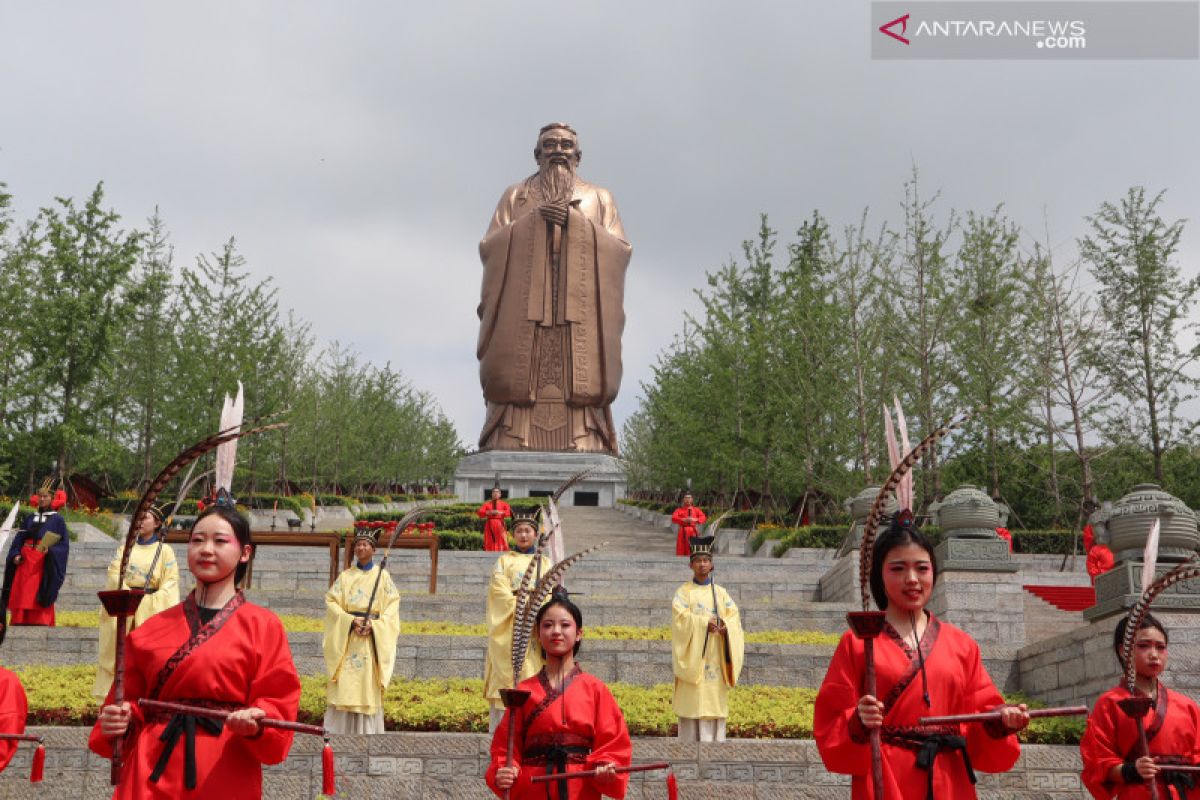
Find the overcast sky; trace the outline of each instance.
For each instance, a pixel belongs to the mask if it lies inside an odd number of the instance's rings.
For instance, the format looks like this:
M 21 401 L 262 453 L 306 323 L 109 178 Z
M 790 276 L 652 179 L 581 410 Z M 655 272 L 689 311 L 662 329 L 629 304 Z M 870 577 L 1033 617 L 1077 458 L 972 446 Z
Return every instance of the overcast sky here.
M 476 247 L 503 188 L 533 171 L 532 149 L 538 127 L 556 119 L 575 125 L 584 154 L 580 175 L 613 191 L 634 250 L 626 292 L 625 380 L 614 410 L 619 424 L 633 409 L 656 356 L 678 330 L 704 275 L 736 255 L 764 212 L 787 235 L 816 207 L 839 227 L 870 207 L 875 220 L 898 220 L 904 180 L 917 162 L 926 192 L 941 191 L 943 209 L 988 209 L 999 203 L 1027 230 L 1041 231 L 1046 216 L 1061 258 L 1070 259 L 1085 216 L 1134 185 L 1168 190 L 1165 216 L 1190 218 L 1180 262 L 1190 277 L 1200 263 L 1200 62 L 872 62 L 868 2 L 486 2 L 31 2 L 0 0 L 0 172 L 23 220 L 57 195 L 81 198 L 103 179 L 109 203 L 136 227 L 159 206 L 181 265 L 235 237 L 253 275 L 275 279 L 283 305 L 311 322 L 319 342 L 339 340 L 378 364 L 389 361 L 436 398 L 471 447 L 484 417 L 474 350 L 480 271 Z

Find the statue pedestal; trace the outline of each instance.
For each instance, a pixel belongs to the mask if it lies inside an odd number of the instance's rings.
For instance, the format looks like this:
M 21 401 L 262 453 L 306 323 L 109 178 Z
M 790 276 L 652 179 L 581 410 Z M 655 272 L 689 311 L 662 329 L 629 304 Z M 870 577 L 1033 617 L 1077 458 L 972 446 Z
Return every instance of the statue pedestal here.
M 1018 572 L 1020 566 L 1013 561 L 1006 542 L 999 538 L 964 538 L 952 537 L 944 540 L 934 547 L 940 573 L 927 608 L 935 614 L 967 630 L 980 645 L 994 654 L 1012 652 L 1026 643 L 1023 590 Z M 999 687 L 1011 687 L 1015 676 L 1012 664 L 985 663 Z
M 470 454 L 460 460 L 454 476 L 455 495 L 463 502 L 482 502 L 490 496 L 490 492 L 497 479 L 510 498 L 547 496 L 573 475 L 585 469 L 592 469 L 591 473 L 567 492 L 559 503 L 564 506 L 585 505 L 614 508 L 617 500 L 625 497 L 627 482 L 620 460 L 607 454 L 582 452 L 548 452 L 495 450 Z
M 1083 611 L 1085 619 L 1093 621 L 1126 613 L 1141 596 L 1143 564 L 1139 561 L 1121 561 L 1111 570 L 1098 576 L 1095 581 L 1096 602 L 1094 606 Z M 1177 583 L 1155 598 L 1152 609 L 1156 616 L 1160 612 L 1200 612 L 1200 578 Z M 1160 577 L 1178 564 L 1159 562 L 1155 574 Z
M 860 561 L 861 551 L 856 548 L 837 558 L 833 566 L 819 579 L 819 596 L 822 602 L 834 602 L 855 603 L 861 600 L 860 575 Z

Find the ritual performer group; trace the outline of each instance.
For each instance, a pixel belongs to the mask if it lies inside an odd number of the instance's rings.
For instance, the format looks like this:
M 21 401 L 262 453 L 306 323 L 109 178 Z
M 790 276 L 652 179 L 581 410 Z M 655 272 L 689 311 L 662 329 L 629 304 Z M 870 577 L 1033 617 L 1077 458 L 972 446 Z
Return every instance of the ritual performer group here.
M 1083 767 L 1083 784 L 1097 800 L 1150 798 L 1150 783 L 1157 783 L 1159 797 L 1185 799 L 1195 788 L 1194 775 L 1162 769 L 1167 764 L 1200 765 L 1200 707 L 1187 696 L 1167 689 L 1159 678 L 1167 666 L 1169 637 L 1166 628 L 1152 615 L 1146 614 L 1134 635 L 1133 654 L 1136 694 L 1152 699 L 1151 709 L 1143 722 L 1149 753 L 1142 754 L 1137 722 L 1119 708 L 1119 701 L 1133 696 L 1123 681 L 1103 694 L 1096 702 L 1080 745 Z M 1120 662 L 1129 618 L 1123 616 L 1114 633 L 1114 649 Z
M 323 651 L 328 677 L 326 692 L 327 704 L 324 726 L 330 733 L 371 734 L 384 733 L 383 694 L 393 675 L 400 628 L 400 595 L 386 569 L 374 562 L 377 530 L 357 529 L 354 543 L 354 564 L 340 574 L 325 595 L 326 610 L 323 641 Z
M 744 655 L 744 636 L 738 608 L 724 588 L 717 585 L 712 576 L 713 569 L 712 548 L 714 536 L 690 538 L 692 579 L 677 589 L 672 604 L 672 660 L 675 679 L 673 707 L 679 719 L 678 738 L 685 741 L 724 741 L 729 710 L 728 695 L 740 676 Z
M 492 489 L 491 498 L 482 505 L 477 511 L 477 516 L 485 519 L 484 536 L 484 551 L 504 552 L 509 549 L 507 532 L 504 519 L 513 517 L 513 512 L 508 503 L 501 499 L 501 489 L 497 486 Z
M 874 545 L 869 577 L 871 594 L 886 618 L 883 634 L 873 641 L 878 696 L 863 694 L 864 642 L 849 631 L 841 638 L 817 696 L 814 715 L 814 737 L 827 770 L 852 775 L 852 797 L 862 800 L 872 797 L 870 729 L 882 729 L 883 796 L 891 800 L 927 798 L 974 798 L 975 769 L 1000 773 L 1013 767 L 1021 750 L 1015 734 L 1027 726 L 1029 718 L 1025 706 L 1007 706 L 984 668 L 977 643 L 966 633 L 925 610 L 938 575 L 931 542 L 913 526 L 912 512 L 905 509 L 893 516 L 890 526 Z M 990 723 L 946 726 L 920 726 L 919 717 L 981 712 L 1000 710 L 1000 719 Z
M 602 796 L 624 798 L 629 775 L 616 773 L 616 767 L 628 767 L 633 749 L 623 714 L 605 683 L 581 670 L 575 659 L 583 638 L 582 612 L 558 586 L 549 601 L 538 610 L 534 623 L 536 635 L 547 662 L 538 674 L 521 682 L 517 688 L 531 693 L 522 706 L 507 711 L 493 736 L 490 764 L 485 775 L 488 786 L 501 798 L 509 791 L 512 800 L 597 800 Z M 536 775 L 551 775 L 596 770 L 595 776 L 534 785 L 530 779 Z M 516 726 L 511 766 L 506 766 L 509 725 Z
M 698 526 L 703 524 L 706 520 L 706 516 L 700 508 L 694 505 L 692 493 L 688 492 L 683 497 L 683 505 L 675 510 L 672 515 L 672 523 L 678 526 L 676 545 L 676 556 L 690 556 L 689 542 L 690 538 L 699 536 Z
M 108 568 L 105 590 L 136 589 L 145 593 L 132 616 L 127 618 L 129 629 L 136 628 L 152 616 L 179 603 L 180 596 L 178 568 L 174 551 L 165 542 L 168 509 L 153 505 L 144 516 L 124 574 L 119 575 L 124 546 L 119 546 Z M 97 673 L 92 692 L 98 702 L 105 698 L 112 684 L 115 655 L 116 621 L 102 609 L 99 629 Z
M 58 512 L 67 502 L 67 494 L 47 477 L 31 502 L 38 510 L 26 516 L 7 553 L 1 605 L 11 612 L 10 625 L 55 626 L 54 604 L 65 577 L 69 553 L 69 537 L 66 522 Z
M 540 560 L 536 570 L 538 577 L 550 571 L 552 564 L 546 556 L 539 554 L 536 547 L 537 531 L 536 517 L 518 516 L 513 525 L 513 551 L 500 556 L 493 569 L 489 583 L 486 605 L 486 622 L 488 630 L 488 643 L 484 671 L 484 689 L 490 708 L 489 732 L 494 732 L 505 713 L 500 697 L 500 690 L 514 685 L 511 651 L 517 590 L 533 559 Z M 516 683 L 537 674 L 545 663 L 540 650 L 531 642 L 525 653 L 524 663 Z
M 125 661 L 125 702 L 114 704 L 111 689 L 88 742 L 92 752 L 111 759 L 116 738 L 124 740 L 124 765 L 113 798 L 221 798 L 225 800 L 257 800 L 262 797 L 262 765 L 284 762 L 292 744 L 293 732 L 261 726 L 257 720 L 268 717 L 291 721 L 296 720 L 301 688 L 282 623 L 272 612 L 248 602 L 238 587 L 254 554 L 249 525 L 228 496 L 222 493 L 216 505 L 206 509 L 195 521 L 188 544 L 187 563 L 197 586 L 183 602 L 146 620 L 128 637 Z M 230 712 L 224 723 L 183 713 L 144 712 L 136 704 L 143 697 Z

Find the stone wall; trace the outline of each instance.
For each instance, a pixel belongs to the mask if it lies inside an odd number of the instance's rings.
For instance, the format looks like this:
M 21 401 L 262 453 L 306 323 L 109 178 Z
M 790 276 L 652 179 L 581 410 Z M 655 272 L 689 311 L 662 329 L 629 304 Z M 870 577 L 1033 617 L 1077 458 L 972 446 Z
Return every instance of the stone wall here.
M 848 795 L 848 777 L 826 773 L 812 740 L 733 740 L 720 744 L 683 744 L 671 739 L 635 738 L 633 761 L 670 761 L 680 784 L 680 796 L 692 800 L 845 800 Z M 337 760 L 339 798 L 399 800 L 495 800 L 482 779 L 488 763 L 489 738 L 482 734 L 391 733 L 374 736 L 334 736 L 331 741 Z M 29 731 L 45 735 L 47 752 L 45 782 L 34 786 L 27 782 L 32 747 L 23 744 L 0 780 L 0 798 L 68 797 L 83 800 L 106 800 L 113 793 L 108 781 L 108 762 L 86 751 L 87 728 L 34 728 Z M 979 773 L 979 796 L 985 800 L 1054 800 L 1080 797 L 1078 749 L 1073 747 L 1027 746 L 1013 771 L 998 775 Z M 273 800 L 312 800 L 321 789 L 320 739 L 297 735 L 287 762 L 264 769 L 264 797 Z M 633 774 L 626 800 L 663 800 L 666 796 L 663 772 Z

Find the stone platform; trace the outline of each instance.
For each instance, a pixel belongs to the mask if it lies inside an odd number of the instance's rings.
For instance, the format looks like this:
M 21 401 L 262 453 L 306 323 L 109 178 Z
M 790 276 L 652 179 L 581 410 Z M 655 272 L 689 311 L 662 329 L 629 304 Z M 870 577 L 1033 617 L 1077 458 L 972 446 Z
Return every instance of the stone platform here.
M 690 800 L 844 800 L 849 794 L 848 777 L 826 772 L 812 740 L 731 740 L 721 744 L 684 744 L 670 738 L 634 738 L 633 761 L 671 761 L 679 783 L 680 797 Z M 332 736 L 338 772 L 338 796 L 366 800 L 495 800 L 482 779 L 488 763 L 489 738 L 482 734 L 390 733 L 373 736 Z M 84 800 L 105 800 L 110 797 L 108 763 L 86 750 L 87 728 L 30 728 L 46 737 L 47 758 L 44 784 L 27 783 L 32 746 L 22 745 L 0 780 L 0 799 L 60 797 Z M 1075 746 L 1027 746 L 1013 771 L 997 775 L 979 773 L 978 795 L 986 800 L 1052 800 L 1081 797 L 1079 754 Z M 298 735 L 286 762 L 264 769 L 263 797 L 273 800 L 312 800 L 321 791 L 320 739 Z M 664 772 L 633 774 L 626 800 L 666 800 Z
M 497 450 L 469 454 L 461 459 L 455 473 L 455 494 L 465 502 L 483 502 L 497 480 L 510 498 L 521 498 L 549 494 L 573 475 L 586 469 L 592 470 L 588 477 L 568 491 L 560 503 L 565 506 L 588 505 L 610 508 L 626 495 L 626 482 L 624 470 L 618 458 L 600 453 L 505 451 Z

